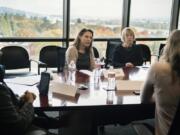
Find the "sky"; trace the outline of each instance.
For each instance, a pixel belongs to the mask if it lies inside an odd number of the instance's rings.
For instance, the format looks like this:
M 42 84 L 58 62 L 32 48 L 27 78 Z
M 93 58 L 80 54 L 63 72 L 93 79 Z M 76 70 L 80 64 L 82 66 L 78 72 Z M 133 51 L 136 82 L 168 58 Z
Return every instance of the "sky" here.
M 132 0 L 132 3 L 130 3 L 134 6 L 131 9 L 131 14 L 132 18 L 134 17 L 139 18 L 146 17 L 153 18 L 151 17 L 156 18 L 160 18 L 158 17 L 166 18 L 170 16 L 171 14 L 171 9 L 172 1 L 174 0 Z
M 1 6 L 17 9 L 21 10 L 28 11 L 36 13 L 51 15 L 58 15 L 60 13 L 62 14 L 63 9 L 62 8 L 62 4 L 61 4 L 63 0 L 0 0 L 0 6 Z
M 71 0 L 71 16 L 78 17 L 86 17 L 105 18 L 121 18 L 122 14 L 122 0 Z M 0 6 L 2 6 L 23 10 L 38 13 L 50 15 L 62 15 L 62 10 L 63 10 L 62 6 L 63 0 L 0 0 Z M 131 13 L 132 17 L 136 18 L 151 17 L 162 17 L 162 18 L 166 17 L 170 15 L 170 8 L 172 0 L 132 0 L 132 4 Z

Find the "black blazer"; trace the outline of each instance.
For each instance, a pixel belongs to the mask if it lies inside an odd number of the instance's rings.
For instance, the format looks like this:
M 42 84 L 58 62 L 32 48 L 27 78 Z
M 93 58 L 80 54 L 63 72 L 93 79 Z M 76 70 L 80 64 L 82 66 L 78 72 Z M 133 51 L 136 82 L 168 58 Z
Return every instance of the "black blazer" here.
M 133 45 L 133 46 L 129 48 L 125 48 L 122 46 L 117 46 L 114 52 L 113 57 L 113 66 L 116 67 L 124 67 L 127 62 L 131 62 L 132 63 L 136 66 L 141 66 L 143 63 L 142 51 L 140 47 L 141 46 L 135 45 Z
M 34 111 L 33 107 L 31 103 L 24 103 L 20 102 L 16 96 L 12 91 L 11 89 L 6 86 L 6 84 L 2 83 L 0 83 L 0 130 L 1 134 L 8 135 L 15 135 L 15 134 L 19 135 L 24 134 L 27 129 L 32 123 L 32 122 L 34 115 Z

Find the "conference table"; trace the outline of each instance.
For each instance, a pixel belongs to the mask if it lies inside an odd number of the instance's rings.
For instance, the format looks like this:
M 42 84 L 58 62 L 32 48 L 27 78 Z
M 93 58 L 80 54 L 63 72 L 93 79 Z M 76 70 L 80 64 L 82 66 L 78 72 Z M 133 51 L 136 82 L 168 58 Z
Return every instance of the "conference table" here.
M 36 111 L 52 111 L 81 110 L 98 111 L 101 113 L 107 112 L 117 114 L 113 116 L 120 116 L 121 122 L 122 124 L 126 124 L 134 120 L 144 119 L 149 118 L 153 118 L 154 116 L 155 104 L 141 104 L 140 99 L 140 95 L 137 95 L 133 92 L 129 94 L 125 95 L 117 94 L 116 91 L 111 91 L 111 97 L 110 102 L 108 98 L 109 91 L 107 91 L 107 80 L 102 73 L 104 69 L 99 70 L 98 83 L 95 77 L 94 72 L 88 71 L 77 71 L 71 74 L 71 80 L 69 80 L 69 72 L 66 70 L 60 73 L 53 74 L 53 78 L 51 81 L 50 86 L 54 81 L 56 82 L 74 85 L 77 86 L 77 92 L 76 96 L 72 98 L 67 97 L 62 95 L 58 96 L 50 91 L 47 96 L 40 95 L 38 90 L 37 85 L 30 86 L 26 85 L 11 83 L 6 83 L 16 94 L 21 95 L 27 90 L 36 94 L 37 97 L 33 104 Z M 137 67 L 133 68 L 123 68 L 124 75 L 123 80 L 131 80 L 144 81 L 147 75 L 149 68 L 145 67 Z M 82 85 L 88 88 L 84 90 L 79 89 Z M 101 122 L 100 123 L 104 123 L 104 120 Z M 117 118 L 112 118 L 115 119 Z
M 76 97 L 72 98 L 65 97 L 61 96 L 55 96 L 50 90 L 48 96 L 41 96 L 36 86 L 37 85 L 30 86 L 11 83 L 8 83 L 8 86 L 12 88 L 13 91 L 19 95 L 23 94 L 25 92 L 24 91 L 28 90 L 35 93 L 37 97 L 33 105 L 34 105 L 35 109 L 48 110 L 55 110 L 60 109 L 64 110 L 77 109 L 95 108 L 99 107 L 100 108 L 114 106 L 131 105 L 136 104 L 136 105 L 140 104 L 140 96 L 133 93 L 132 93 L 128 95 L 122 95 L 116 94 L 116 91 L 112 91 L 111 94 L 111 100 L 110 102 L 108 98 L 109 91 L 106 90 L 107 86 L 107 79 L 103 77 L 102 71 L 106 69 L 103 69 L 99 70 L 100 73 L 98 77 L 98 82 L 99 83 L 95 82 L 95 77 L 94 72 L 86 71 L 76 71 L 76 73 L 74 73 L 74 78 L 73 83 L 71 80 L 71 84 L 76 85 L 77 88 L 84 86 L 88 88 L 84 90 L 77 89 L 77 93 Z M 149 68 L 145 67 L 136 67 L 134 68 L 123 68 L 124 75 L 123 79 L 126 80 L 135 80 L 144 81 L 147 75 L 148 71 Z M 68 71 L 64 70 L 64 72 L 53 74 L 54 76 L 52 82 L 55 80 L 56 82 L 65 83 L 69 83 L 68 76 Z

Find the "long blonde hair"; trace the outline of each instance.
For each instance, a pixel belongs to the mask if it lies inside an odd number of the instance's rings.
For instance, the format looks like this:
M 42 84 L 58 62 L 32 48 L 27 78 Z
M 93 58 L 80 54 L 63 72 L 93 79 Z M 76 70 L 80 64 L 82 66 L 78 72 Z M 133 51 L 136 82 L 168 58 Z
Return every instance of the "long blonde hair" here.
M 173 71 L 176 73 L 179 78 L 180 78 L 180 30 L 174 30 L 170 35 L 168 39 L 167 38 L 167 43 L 164 49 L 163 54 L 161 58 L 161 60 L 165 60 L 166 62 L 170 63 L 171 66 Z

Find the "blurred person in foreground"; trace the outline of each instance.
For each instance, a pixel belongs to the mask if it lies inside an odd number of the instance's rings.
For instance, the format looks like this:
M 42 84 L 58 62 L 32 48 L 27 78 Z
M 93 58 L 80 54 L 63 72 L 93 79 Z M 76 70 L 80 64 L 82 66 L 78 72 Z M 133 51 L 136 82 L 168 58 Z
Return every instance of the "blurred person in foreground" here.
M 35 116 L 34 108 L 33 107 L 33 103 L 36 98 L 36 96 L 34 93 L 27 91 L 20 97 L 14 94 L 12 90 L 8 87 L 4 81 L 4 76 L 5 72 L 4 68 L 1 64 L 0 67 L 0 128 L 1 134 L 6 135 L 13 135 L 11 134 L 18 135 L 54 135 L 45 130 L 52 127 L 56 128 L 60 126 L 59 121 L 49 118 L 42 116 Z
M 162 55 L 159 62 L 157 62 L 151 66 L 147 79 L 145 82 L 144 86 L 142 91 L 141 98 L 142 103 L 147 103 L 156 101 L 155 102 L 156 106 L 155 117 L 155 134 L 158 135 L 167 135 L 172 122 L 176 112 L 180 97 L 180 30 L 174 30 L 170 35 L 168 39 Z

